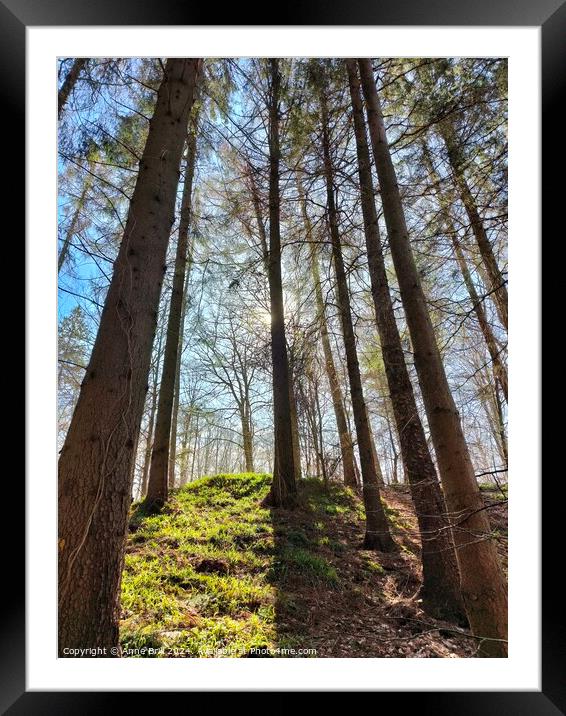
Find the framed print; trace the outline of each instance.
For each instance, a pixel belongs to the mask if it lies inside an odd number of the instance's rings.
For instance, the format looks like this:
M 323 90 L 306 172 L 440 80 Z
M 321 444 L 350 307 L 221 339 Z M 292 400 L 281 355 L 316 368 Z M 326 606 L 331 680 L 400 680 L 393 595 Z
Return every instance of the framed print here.
M 4 113 L 10 120 L 7 167 L 26 165 L 27 472 L 25 557 L 10 545 L 11 571 L 11 604 L 2 617 L 2 707 L 8 713 L 97 711 L 122 691 L 377 691 L 441 713 L 565 713 L 563 622 L 557 589 L 549 588 L 558 500 L 545 491 L 544 552 L 540 458 L 539 357 L 541 221 L 559 206 L 558 185 L 540 171 L 557 163 L 561 91 L 564 85 L 564 7 L 559 1 L 530 4 L 393 4 L 283 7 L 279 25 L 264 26 L 228 9 L 224 25 L 209 25 L 209 11 L 171 4 L 5 1 L 1 3 Z

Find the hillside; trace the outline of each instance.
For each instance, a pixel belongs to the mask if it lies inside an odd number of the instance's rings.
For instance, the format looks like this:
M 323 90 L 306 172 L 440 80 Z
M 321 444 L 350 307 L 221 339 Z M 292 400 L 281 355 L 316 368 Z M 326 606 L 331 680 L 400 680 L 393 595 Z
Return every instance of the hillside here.
M 122 585 L 121 643 L 125 656 L 177 656 L 182 657 L 215 656 L 422 657 L 472 657 L 476 643 L 459 628 L 428 618 L 419 607 L 419 543 L 409 496 L 401 490 L 386 489 L 384 499 L 401 552 L 396 558 L 359 549 L 364 533 L 363 509 L 359 497 L 343 487 L 333 485 L 328 493 L 319 480 L 301 480 L 300 507 L 294 511 L 264 509 L 261 504 L 271 481 L 270 475 L 244 474 L 205 477 L 175 492 L 162 515 L 144 516 L 139 505 L 133 508 Z M 506 542 L 506 505 L 492 510 L 502 549 Z

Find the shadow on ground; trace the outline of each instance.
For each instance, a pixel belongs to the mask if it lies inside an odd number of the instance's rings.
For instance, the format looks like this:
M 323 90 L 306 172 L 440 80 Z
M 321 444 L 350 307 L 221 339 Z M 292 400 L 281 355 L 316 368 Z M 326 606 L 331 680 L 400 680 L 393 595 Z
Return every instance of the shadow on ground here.
M 175 492 L 162 514 L 146 516 L 139 505 L 132 510 L 122 586 L 121 641 L 124 657 L 338 657 L 469 656 L 470 641 L 447 626 L 429 619 L 421 612 L 417 597 L 420 579 L 415 520 L 407 496 L 390 491 L 385 495 L 386 509 L 402 551 L 394 557 L 360 549 L 363 536 L 363 507 L 357 495 L 339 484 L 326 489 L 320 480 L 301 480 L 298 507 L 292 511 L 263 508 L 262 501 L 270 487 L 271 475 L 244 474 L 207 476 Z

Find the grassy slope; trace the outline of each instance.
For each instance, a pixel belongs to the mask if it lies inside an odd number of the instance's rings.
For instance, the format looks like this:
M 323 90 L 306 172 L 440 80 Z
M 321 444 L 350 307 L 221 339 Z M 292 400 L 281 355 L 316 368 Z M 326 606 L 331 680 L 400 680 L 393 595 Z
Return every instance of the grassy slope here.
M 270 485 L 270 475 L 243 474 L 205 477 L 174 493 L 164 514 L 148 517 L 134 511 L 123 574 L 121 644 L 133 656 L 248 656 L 253 648 L 316 649 L 318 656 L 468 656 L 474 643 L 446 626 L 432 620 L 421 613 L 417 595 L 420 579 L 414 517 L 407 495 L 389 491 L 384 498 L 397 540 L 404 548 L 395 559 L 359 549 L 363 534 L 363 510 L 357 495 L 337 485 L 328 494 L 317 480 L 301 480 L 300 508 L 292 512 L 264 509 L 260 504 Z M 284 656 L 305 656 L 296 652 L 280 653 Z

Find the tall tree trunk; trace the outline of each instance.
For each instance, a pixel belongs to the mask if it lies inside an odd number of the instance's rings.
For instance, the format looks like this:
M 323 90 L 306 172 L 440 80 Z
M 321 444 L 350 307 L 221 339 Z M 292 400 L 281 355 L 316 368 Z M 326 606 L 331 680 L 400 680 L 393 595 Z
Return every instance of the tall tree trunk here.
M 181 444 L 181 453 L 180 476 L 180 486 L 186 485 L 188 478 L 188 471 L 189 433 L 191 425 L 191 420 L 192 414 L 190 409 L 185 411 L 183 419 L 183 430 Z
M 508 331 L 508 294 L 505 280 L 499 267 L 485 228 L 466 178 L 458 139 L 453 124 L 446 118 L 440 127 L 440 132 L 446 147 L 450 166 L 463 204 L 469 219 L 489 281 L 489 289 L 503 327 Z
M 254 473 L 253 450 L 253 443 L 251 417 L 251 409 L 247 397 L 241 409 L 241 415 L 242 433 L 245 468 L 245 472 Z
M 478 294 L 468 266 L 467 261 L 458 237 L 457 231 L 446 202 L 440 190 L 440 179 L 433 163 L 428 146 L 424 142 L 422 146 L 424 159 L 434 183 L 438 188 L 436 193 L 442 210 L 443 210 L 447 227 L 455 253 L 456 259 L 472 304 L 473 309 L 483 336 L 491 359 L 506 400 L 508 400 L 508 378 L 507 369 L 501 357 L 501 348 L 495 336 L 487 318 L 483 303 Z
M 131 500 L 133 501 L 135 498 L 135 481 L 137 465 L 137 460 L 139 445 L 139 430 L 135 440 L 133 451 L 133 458 L 131 466 L 131 474 L 130 478 L 131 492 Z
M 157 408 L 158 386 L 159 371 L 162 347 L 163 329 L 159 331 L 158 343 L 156 352 L 155 365 L 153 373 L 152 390 L 147 436 L 145 448 L 139 497 L 142 498 L 146 496 L 151 455 L 156 412 Z
M 388 552 L 396 551 L 397 547 L 391 536 L 388 521 L 381 500 L 376 464 L 372 450 L 372 441 L 366 405 L 364 397 L 352 318 L 347 281 L 342 253 L 334 191 L 335 190 L 328 129 L 328 113 L 324 89 L 321 88 L 320 96 L 323 149 L 326 186 L 328 219 L 336 280 L 337 295 L 341 318 L 355 427 L 357 436 L 362 478 L 362 492 L 366 517 L 366 530 L 363 547 Z
M 296 481 L 300 480 L 302 476 L 300 447 L 299 434 L 298 416 L 296 400 L 296 394 L 295 381 L 292 362 L 289 359 L 289 396 L 291 415 L 291 429 L 293 449 L 293 456 L 295 476 Z M 290 355 L 290 351 L 288 351 L 288 356 Z
M 421 591 L 423 606 L 428 612 L 443 618 L 465 621 L 465 614 L 460 589 L 460 581 L 454 546 L 448 525 L 444 500 L 432 458 L 429 451 L 405 360 L 390 293 L 375 203 L 370 154 L 367 138 L 356 60 L 347 60 L 347 66 L 352 103 L 358 162 L 362 209 L 372 294 L 385 371 L 400 445 L 418 521 L 422 547 L 423 585 Z M 370 60 L 360 60 L 360 73 L 368 107 L 372 87 L 375 88 Z
M 189 231 L 191 215 L 191 202 L 196 150 L 196 134 L 190 130 L 187 142 L 187 155 L 175 261 L 164 357 L 150 470 L 146 503 L 148 510 L 160 510 L 168 498 L 169 453 L 175 384 L 179 351 L 181 318 L 185 279 L 187 273 L 188 259 Z
M 190 473 L 192 482 L 195 478 L 195 471 L 196 461 L 196 457 L 198 452 L 200 439 L 199 424 L 199 419 L 200 417 L 197 413 L 195 424 L 195 436 L 192 456 L 191 463 L 191 471 Z
M 79 77 L 81 71 L 87 62 L 87 58 L 76 58 L 73 63 L 58 93 L 58 118 L 60 119 L 61 115 L 69 97 Z
M 484 383 L 478 385 L 478 395 L 492 433 L 493 438 L 503 465 L 507 468 L 508 463 L 507 442 L 504 419 L 502 402 L 499 394 L 500 384 L 498 377 L 492 366 L 492 371 L 478 370 L 478 383 L 482 378 L 486 379 Z
M 344 407 L 344 400 L 332 352 L 329 336 L 325 305 L 322 290 L 316 245 L 312 237 L 312 226 L 308 215 L 303 188 L 299 180 L 298 187 L 302 212 L 307 238 L 310 243 L 310 254 L 311 272 L 313 280 L 317 313 L 317 317 L 324 357 L 324 365 L 330 389 L 334 413 L 338 432 L 342 463 L 344 484 L 349 487 L 357 488 L 357 484 L 354 469 L 354 454 L 351 436 L 348 429 Z
M 369 416 L 369 411 L 367 411 L 367 403 L 366 405 L 368 426 L 370 437 L 370 442 L 372 457 L 375 466 L 375 470 L 377 477 L 378 482 L 381 487 L 385 485 L 383 473 L 377 451 L 371 420 Z
M 202 465 L 201 464 L 200 474 L 205 475 L 209 475 L 209 469 L 210 455 L 212 439 L 212 429 L 210 425 L 208 425 L 206 430 L 204 451 Z
M 499 394 L 498 383 L 500 384 L 499 376 L 494 371 L 494 377 L 493 394 L 495 407 L 495 411 L 497 416 L 497 432 L 499 439 L 499 443 L 500 453 L 506 467 L 508 466 L 508 444 L 505 426 L 502 401 Z
M 151 453 L 153 441 L 153 435 L 157 402 L 158 389 L 156 385 L 153 390 L 151 407 L 150 412 L 150 417 L 148 425 L 148 431 L 144 456 L 140 489 L 140 498 L 144 498 L 147 492 L 147 487 L 149 472 L 149 467 L 151 459 Z
M 399 483 L 398 474 L 399 455 L 392 428 L 392 423 L 393 421 L 391 417 L 392 407 L 391 398 L 390 395 L 386 401 L 386 419 L 389 438 L 392 454 L 392 463 L 391 484 L 397 485 Z
M 169 453 L 169 475 L 168 479 L 170 488 L 174 488 L 176 479 L 177 439 L 181 381 L 181 362 L 183 350 L 183 343 L 185 320 L 188 301 L 188 297 L 189 277 L 191 265 L 191 251 L 189 246 L 187 261 L 187 267 L 184 282 L 184 286 L 179 329 L 179 339 L 177 349 L 177 355 L 175 375 L 174 396 L 172 409 L 171 430 L 171 435 Z
M 59 461 L 59 610 L 58 621 L 60 654 L 64 656 L 64 648 L 118 647 L 119 595 L 129 506 L 131 501 L 131 465 L 134 458 L 133 451 L 142 417 L 167 247 L 173 219 L 181 156 L 193 97 L 197 60 L 168 59 L 156 101 L 122 240 L 89 364 Z
M 214 470 L 214 473 L 216 476 L 219 472 L 219 460 L 220 446 L 221 442 L 220 437 L 217 437 L 215 444 Z
M 181 377 L 181 361 L 183 344 L 184 322 L 188 282 L 188 276 L 186 277 L 182 303 L 179 333 L 179 340 L 177 350 L 177 355 L 171 416 L 171 425 L 168 464 L 168 481 L 169 489 L 174 489 L 176 480 L 177 442 L 178 430 L 179 432 L 178 422 L 180 399 Z
M 312 385 L 312 380 L 310 376 L 308 378 L 308 384 L 306 389 L 300 388 L 300 392 L 305 419 L 306 427 L 310 436 L 310 449 L 307 447 L 307 452 L 314 452 L 315 460 L 315 476 L 319 476 L 322 472 L 321 455 L 321 443 L 319 439 L 321 434 L 317 425 L 315 398 L 316 393 Z M 305 444 L 309 443 L 305 434 Z M 307 474 L 309 474 L 309 469 L 307 466 Z M 310 466 L 310 458 L 307 464 Z
M 259 193 L 255 179 L 253 167 L 248 162 L 247 167 L 247 176 L 253 204 L 260 242 L 260 249 L 265 272 L 269 277 L 269 250 L 266 231 Z
M 502 360 L 501 355 L 501 348 L 494 335 L 486 315 L 482 301 L 477 292 L 463 251 L 454 226 L 448 226 L 457 262 L 463 277 L 464 282 L 472 303 L 472 307 L 475 314 L 492 362 L 494 370 L 502 388 L 507 403 L 508 400 L 508 376 L 507 369 Z
M 247 173 L 258 231 L 263 262 L 265 270 L 268 276 L 270 275 L 269 251 L 266 232 L 262 214 L 261 202 L 254 175 L 253 169 L 249 163 L 247 169 Z M 292 367 L 288 355 L 287 360 L 289 375 L 289 396 L 291 416 L 291 430 L 293 446 L 293 456 L 295 475 L 295 481 L 301 479 L 301 466 L 299 432 L 294 382 Z
M 384 213 L 392 255 L 406 317 L 414 349 L 415 363 L 436 454 L 446 502 L 452 522 L 461 576 L 461 589 L 470 625 L 475 636 L 480 637 L 479 652 L 482 656 L 502 657 L 506 655 L 507 623 L 507 591 L 491 532 L 456 406 L 450 390 L 410 244 L 401 198 L 387 140 L 380 104 L 375 84 L 372 80 L 366 101 L 371 140 L 379 179 Z
M 73 237 L 76 232 L 77 227 L 87 194 L 91 184 L 90 177 L 85 179 L 82 190 L 76 205 L 71 222 L 65 236 L 64 241 L 59 254 L 58 261 L 58 273 L 59 273 L 67 257 Z
M 354 451 L 353 459 L 354 465 L 354 471 L 356 482 L 356 489 L 361 489 L 362 482 L 360 470 L 357 458 L 356 457 L 356 452 Z M 353 435 L 352 424 L 350 416 L 349 408 L 346 403 L 346 400 L 344 400 L 344 410 L 346 418 L 347 424 L 348 432 L 351 437 L 352 441 L 352 447 L 355 448 L 355 444 L 353 439 Z M 343 379 L 346 380 L 347 376 Z M 351 396 L 351 390 L 350 393 Z
M 275 443 L 274 477 L 269 501 L 278 506 L 292 507 L 296 500 L 296 480 L 293 438 L 291 424 L 292 416 L 290 394 L 290 375 L 286 343 L 281 265 L 279 172 L 280 153 L 279 138 L 279 100 L 281 79 L 277 58 L 271 58 L 269 62 L 271 78 L 269 109 L 269 141 L 270 161 L 269 184 L 269 278 L 271 321 L 271 344 L 273 379 L 274 436 Z
M 319 459 L 322 472 L 322 478 L 326 489 L 328 489 L 329 485 L 328 471 L 324 454 L 323 428 L 321 407 L 319 397 L 318 385 L 314 385 L 314 401 L 316 413 L 315 425 L 315 429 L 317 429 L 317 438 Z

